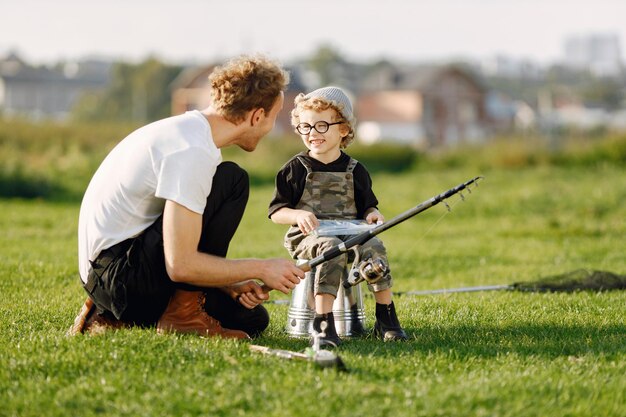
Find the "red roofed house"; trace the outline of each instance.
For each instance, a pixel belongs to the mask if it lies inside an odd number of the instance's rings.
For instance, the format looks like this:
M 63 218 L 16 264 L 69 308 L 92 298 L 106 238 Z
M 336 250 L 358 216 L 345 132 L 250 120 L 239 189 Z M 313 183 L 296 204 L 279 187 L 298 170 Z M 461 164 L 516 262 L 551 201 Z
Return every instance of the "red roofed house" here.
M 382 140 L 399 141 L 412 144 L 418 147 L 428 147 L 450 145 L 459 143 L 480 141 L 486 137 L 490 129 L 490 123 L 485 110 L 485 100 L 486 90 L 470 72 L 455 66 L 425 67 L 400 70 L 395 67 L 385 67 L 367 77 L 363 83 L 364 88 L 358 97 L 355 108 L 358 125 L 357 137 L 361 140 L 371 143 Z

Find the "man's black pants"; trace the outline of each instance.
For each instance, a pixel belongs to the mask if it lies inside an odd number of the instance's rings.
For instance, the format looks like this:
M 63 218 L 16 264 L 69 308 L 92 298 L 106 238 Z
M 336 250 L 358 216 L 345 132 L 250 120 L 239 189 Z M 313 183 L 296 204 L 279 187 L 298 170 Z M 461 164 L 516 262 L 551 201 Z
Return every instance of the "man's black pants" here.
M 162 217 L 138 236 L 119 243 L 103 251 L 93 263 L 85 288 L 100 311 L 111 313 L 120 320 L 142 326 L 154 325 L 166 308 L 171 296 L 176 289 L 201 290 L 206 294 L 205 310 L 226 328 L 242 330 L 252 336 L 259 335 L 269 324 L 269 316 L 266 309 L 260 305 L 252 309 L 245 308 L 220 289 L 214 288 L 200 288 L 172 282 L 166 272 L 163 246 Z M 242 218 L 249 195 L 249 181 L 247 173 L 233 162 L 224 162 L 218 166 L 204 212 L 201 237 L 198 247 L 199 251 L 222 257 L 226 256 L 230 242 Z

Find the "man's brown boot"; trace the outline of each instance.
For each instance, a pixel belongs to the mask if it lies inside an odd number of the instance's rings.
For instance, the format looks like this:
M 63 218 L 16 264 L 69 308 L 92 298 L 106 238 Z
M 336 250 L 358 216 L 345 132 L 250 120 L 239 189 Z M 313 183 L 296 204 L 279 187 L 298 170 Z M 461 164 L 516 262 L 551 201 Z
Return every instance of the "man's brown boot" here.
M 203 336 L 220 336 L 225 338 L 246 339 L 250 338 L 248 334 L 242 331 L 223 328 L 217 320 L 207 314 L 204 309 L 205 299 L 204 293 L 200 291 L 194 291 L 176 290 L 172 296 L 166 309 L 160 318 L 157 324 L 157 334 L 163 334 L 171 332 L 188 333 L 194 333 Z
M 75 336 L 79 334 L 83 333 L 85 327 L 85 323 L 92 314 L 94 309 L 95 309 L 95 305 L 92 300 L 88 297 L 85 302 L 76 318 L 75 319 L 73 324 L 67 332 L 66 334 L 69 336 Z
M 103 312 L 99 313 L 96 311 L 97 309 L 93 301 L 88 297 L 85 302 L 79 313 L 75 319 L 74 323 L 70 328 L 67 333 L 68 336 L 74 336 L 83 333 L 93 335 L 97 335 L 102 334 L 108 330 L 124 328 L 130 326 L 128 324 L 116 319 L 112 314 Z

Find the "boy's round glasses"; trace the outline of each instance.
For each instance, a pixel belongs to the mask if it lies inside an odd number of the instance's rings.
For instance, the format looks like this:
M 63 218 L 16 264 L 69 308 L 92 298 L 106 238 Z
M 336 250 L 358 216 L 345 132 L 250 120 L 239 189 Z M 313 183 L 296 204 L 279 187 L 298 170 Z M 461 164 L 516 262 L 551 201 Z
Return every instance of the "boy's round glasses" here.
M 318 133 L 322 134 L 328 131 L 330 126 L 345 123 L 342 121 L 331 123 L 324 121 L 317 121 L 313 126 L 308 123 L 301 123 L 296 126 L 297 132 L 303 135 L 309 135 L 312 129 L 316 130 Z

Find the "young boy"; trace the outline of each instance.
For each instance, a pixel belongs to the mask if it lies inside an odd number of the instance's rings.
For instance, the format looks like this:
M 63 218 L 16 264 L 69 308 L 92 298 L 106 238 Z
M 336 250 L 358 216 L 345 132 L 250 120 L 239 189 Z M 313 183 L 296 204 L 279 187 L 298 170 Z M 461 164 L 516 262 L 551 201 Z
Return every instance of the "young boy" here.
M 285 245 L 293 258 L 302 259 L 312 259 L 332 247 L 342 242 L 338 236 L 317 236 L 311 233 L 319 226 L 319 219 L 364 219 L 370 224 L 384 221 L 384 217 L 377 209 L 378 202 L 371 188 L 371 179 L 366 168 L 341 150 L 347 147 L 353 140 L 355 123 L 350 100 L 342 90 L 336 87 L 324 87 L 306 95 L 300 94 L 295 100 L 295 107 L 292 112 L 292 124 L 300 135 L 308 151 L 299 153 L 286 163 L 277 174 L 275 194 L 269 208 L 269 216 L 274 223 L 291 225 L 285 237 Z M 321 341 L 322 345 L 338 346 L 341 342 L 335 329 L 332 306 L 343 278 L 347 272 L 348 255 L 342 255 L 316 267 L 315 284 L 315 315 L 313 325 L 314 331 L 321 332 L 321 322 L 326 322 L 325 336 Z M 407 339 L 406 335 L 399 323 L 392 300 L 391 286 L 393 280 L 388 272 L 377 283 L 367 285 L 376 298 L 376 321 L 373 334 L 386 341 Z M 387 264 L 385 248 L 380 240 L 376 236 L 360 247 L 360 258 L 379 257 Z

